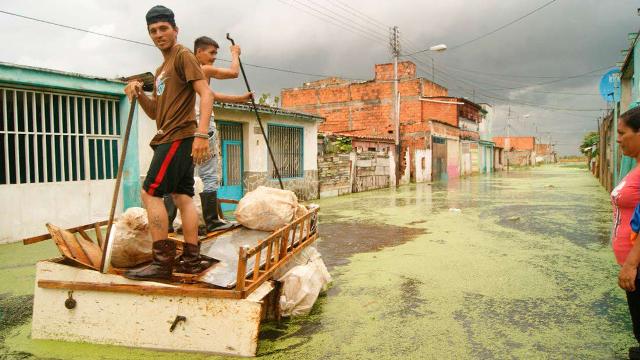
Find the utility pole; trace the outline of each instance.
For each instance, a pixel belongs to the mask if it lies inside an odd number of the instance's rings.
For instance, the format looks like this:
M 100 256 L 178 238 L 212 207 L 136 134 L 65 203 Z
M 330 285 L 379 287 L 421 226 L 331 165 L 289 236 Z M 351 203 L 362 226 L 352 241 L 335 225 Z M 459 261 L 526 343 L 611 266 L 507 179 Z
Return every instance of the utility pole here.
M 507 123 L 507 137 L 505 142 L 505 146 L 507 151 L 507 172 L 509 172 L 509 156 L 511 151 L 510 150 L 510 115 L 511 117 L 510 104 L 508 108 L 508 113 L 506 121 Z
M 393 98 L 392 117 L 394 122 L 395 128 L 396 165 L 396 187 L 398 187 L 400 183 L 400 161 L 401 157 L 400 130 L 400 120 L 399 118 L 400 100 L 398 92 L 398 58 L 400 54 L 400 47 L 398 26 L 394 26 L 391 30 L 390 44 L 393 60 Z
M 435 69 L 434 60 L 432 56 L 431 60 L 432 64 L 432 83 L 436 84 L 435 83 Z

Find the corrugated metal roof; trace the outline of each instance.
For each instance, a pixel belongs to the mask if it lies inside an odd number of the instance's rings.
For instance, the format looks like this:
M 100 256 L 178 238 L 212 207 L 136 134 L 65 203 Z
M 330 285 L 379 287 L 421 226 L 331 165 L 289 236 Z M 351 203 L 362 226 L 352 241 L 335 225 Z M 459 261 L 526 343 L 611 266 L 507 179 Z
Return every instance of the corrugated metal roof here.
M 315 121 L 322 122 L 326 119 L 323 117 L 311 114 L 286 110 L 278 107 L 274 107 L 263 105 L 256 105 L 257 109 L 259 113 L 274 115 L 278 115 Z M 228 103 L 214 102 L 214 108 L 236 110 L 253 112 L 253 108 L 251 104 L 237 103 Z

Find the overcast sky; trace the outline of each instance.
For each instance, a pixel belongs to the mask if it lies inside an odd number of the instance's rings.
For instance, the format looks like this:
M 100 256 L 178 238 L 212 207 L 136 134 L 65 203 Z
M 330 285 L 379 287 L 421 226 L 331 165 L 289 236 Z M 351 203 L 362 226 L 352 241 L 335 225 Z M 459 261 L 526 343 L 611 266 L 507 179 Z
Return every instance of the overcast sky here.
M 142 42 L 150 43 L 146 30 L 144 15 L 149 8 L 159 3 L 174 10 L 180 31 L 178 41 L 190 47 L 197 35 L 209 35 L 221 44 L 220 59 L 230 59 L 225 33 L 229 32 L 242 47 L 242 58 L 245 63 L 320 75 L 335 75 L 357 79 L 373 79 L 373 64 L 390 62 L 387 27 L 397 25 L 400 29 L 403 53 L 407 54 L 440 43 L 448 44 L 449 50 L 442 53 L 423 53 L 417 56 L 420 76 L 431 79 L 431 57 L 436 63 L 435 81 L 450 88 L 450 94 L 492 104 L 497 112 L 492 134 L 504 135 L 509 106 L 511 111 L 511 134 L 516 135 L 533 135 L 545 140 L 550 136 L 560 154 L 575 154 L 585 132 L 595 129 L 601 111 L 577 111 L 607 108 L 598 94 L 599 79 L 607 70 L 600 70 L 586 76 L 569 79 L 562 78 L 614 66 L 622 57 L 620 51 L 628 47 L 627 34 L 640 29 L 639 0 L 558 0 L 516 23 L 481 39 L 456 47 L 491 31 L 546 4 L 551 0 L 462 0 L 436 1 L 404 0 L 387 1 L 363 0 L 149 1 L 59 1 L 0 0 L 0 10 Z M 135 44 L 54 26 L 0 13 L 0 38 L 3 42 L 0 61 L 107 77 L 112 77 L 154 70 L 162 61 L 159 51 L 153 47 Z M 320 78 L 246 66 L 247 74 L 255 93 L 279 94 L 281 88 L 295 87 Z M 242 79 L 213 82 L 216 91 L 239 93 L 245 88 Z M 530 86 L 552 81 L 549 85 Z

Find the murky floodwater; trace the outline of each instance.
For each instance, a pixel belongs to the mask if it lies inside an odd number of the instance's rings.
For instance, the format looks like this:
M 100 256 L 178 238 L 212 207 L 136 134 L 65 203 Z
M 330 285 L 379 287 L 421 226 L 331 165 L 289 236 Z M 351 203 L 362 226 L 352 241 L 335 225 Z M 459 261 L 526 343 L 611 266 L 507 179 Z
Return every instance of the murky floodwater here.
M 558 358 L 597 359 L 625 358 L 627 347 L 633 343 L 623 292 L 616 287 L 617 268 L 608 244 L 611 214 L 607 194 L 585 170 L 568 167 L 541 167 L 533 170 L 473 178 L 431 185 L 421 184 L 330 199 L 321 200 L 321 240 L 318 245 L 334 278 L 334 283 L 326 296 L 321 297 L 309 316 L 262 326 L 259 356 L 266 359 L 327 359 Z M 25 247 L 14 245 L 0 246 L 0 307 L 3 312 L 0 327 L 0 358 L 103 359 L 174 359 L 176 354 L 97 345 L 30 340 L 29 304 L 33 286 L 33 261 L 56 253 L 50 243 Z M 210 359 L 215 357 L 194 354 L 179 354 L 181 359 Z

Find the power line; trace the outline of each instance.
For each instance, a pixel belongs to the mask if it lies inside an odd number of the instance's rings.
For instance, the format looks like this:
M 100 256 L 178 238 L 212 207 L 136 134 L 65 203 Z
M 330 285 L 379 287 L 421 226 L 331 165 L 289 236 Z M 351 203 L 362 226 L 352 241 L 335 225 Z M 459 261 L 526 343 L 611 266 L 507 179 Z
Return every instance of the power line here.
M 556 76 L 531 75 L 506 74 L 502 73 L 482 72 L 482 71 L 467 69 L 459 68 L 448 65 L 446 67 L 453 70 L 464 72 L 493 76 L 506 77 L 525 78 L 548 79 L 553 79 L 566 78 L 566 75 Z
M 319 7 L 340 18 L 352 22 L 354 26 L 357 25 L 365 31 L 373 33 L 383 37 L 386 39 L 387 34 L 386 33 L 387 27 L 383 28 L 383 30 L 379 30 L 379 27 L 373 28 L 364 26 L 359 23 L 357 23 L 354 19 L 344 15 L 340 14 L 325 6 L 320 4 L 313 0 L 305 0 L 308 2 L 314 4 Z
M 0 9 L 0 13 L 26 19 L 59 27 L 104 37 L 149 47 L 155 47 L 155 45 L 148 43 L 102 33 L 89 30 L 73 26 L 67 25 L 45 20 L 5 11 Z M 256 68 L 281 72 L 302 75 L 325 78 L 334 76 L 336 75 L 318 74 L 291 70 L 267 66 L 247 63 L 242 62 L 244 65 Z M 363 81 L 360 79 L 349 77 L 340 77 L 347 80 L 352 80 Z M 219 58 L 217 60 L 225 62 L 231 62 L 230 60 Z
M 508 103 L 513 103 L 525 106 L 555 111 L 561 111 L 584 112 L 599 112 L 605 109 L 591 109 L 571 108 L 567 108 L 552 106 L 545 105 L 541 104 L 529 103 L 521 101 L 516 101 L 507 98 L 503 98 L 496 94 L 486 91 L 482 91 L 478 90 L 476 95 L 491 99 L 496 100 L 502 101 Z M 445 77 L 453 80 L 457 82 L 469 84 L 470 86 L 475 87 L 475 85 L 467 81 L 458 78 L 441 70 L 435 70 L 447 76 Z M 418 62 L 425 65 L 422 61 L 418 59 L 413 56 L 409 56 Z M 421 70 L 428 73 L 422 67 Z
M 310 15 L 327 22 L 331 23 L 340 27 L 350 32 L 355 33 L 375 42 L 379 42 L 384 41 L 386 44 L 386 38 L 381 38 L 380 35 L 375 34 L 364 31 L 344 21 L 322 12 L 309 5 L 298 0 L 291 0 L 290 3 L 284 0 L 278 0 L 282 3 L 304 12 Z M 294 2 L 299 4 L 310 10 L 302 8 L 298 6 L 294 6 Z M 313 11 L 314 13 L 308 12 Z
M 31 17 L 6 11 L 0 9 L 0 13 L 1 13 L 26 19 L 51 25 L 55 26 L 74 30 L 92 34 L 110 38 L 123 41 L 137 44 L 146 46 L 155 47 L 155 45 L 147 43 L 115 36 L 110 35 L 96 32 L 89 30 L 61 24 L 49 21 Z
M 552 0 L 520 17 L 501 26 L 489 32 L 469 40 L 454 46 L 450 47 L 450 50 L 453 50 L 469 44 L 473 42 L 477 41 L 493 34 L 511 25 L 516 23 L 533 14 L 537 12 L 557 1 L 558 0 Z M 418 53 L 424 52 L 430 49 L 425 49 L 415 53 L 409 55 L 414 55 Z

